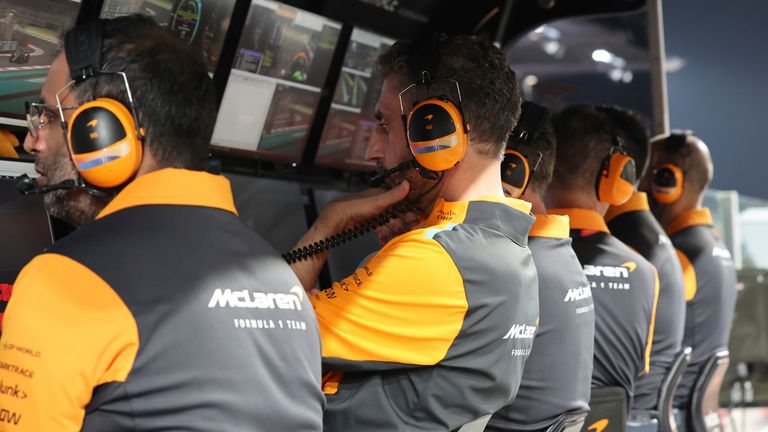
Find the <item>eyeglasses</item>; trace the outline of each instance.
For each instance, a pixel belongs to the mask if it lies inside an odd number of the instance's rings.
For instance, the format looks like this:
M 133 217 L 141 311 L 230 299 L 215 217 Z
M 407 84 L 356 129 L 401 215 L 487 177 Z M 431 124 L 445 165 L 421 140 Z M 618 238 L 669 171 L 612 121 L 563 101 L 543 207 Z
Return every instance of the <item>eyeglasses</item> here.
M 42 103 L 32 102 L 27 101 L 25 104 L 26 117 L 28 129 L 30 134 L 33 138 L 38 138 L 40 131 L 47 127 L 56 120 L 58 108 L 54 105 L 50 105 Z M 61 106 L 63 110 L 79 108 L 76 106 Z

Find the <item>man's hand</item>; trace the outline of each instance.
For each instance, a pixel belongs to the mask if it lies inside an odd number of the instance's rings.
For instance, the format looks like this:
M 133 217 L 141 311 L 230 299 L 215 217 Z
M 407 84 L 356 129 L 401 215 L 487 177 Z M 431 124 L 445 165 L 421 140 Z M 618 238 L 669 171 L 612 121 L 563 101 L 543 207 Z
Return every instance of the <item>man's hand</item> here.
M 317 234 L 324 238 L 350 228 L 378 215 L 390 207 L 401 201 L 407 196 L 409 189 L 408 181 L 404 181 L 400 184 L 389 190 L 378 188 L 370 189 L 363 192 L 345 197 L 330 204 L 323 210 L 310 231 L 315 230 Z
M 302 247 L 319 241 L 341 232 L 380 214 L 388 208 L 403 200 L 408 194 L 410 186 L 406 180 L 404 182 L 390 190 L 372 189 L 341 199 L 330 204 L 323 210 L 315 223 L 296 244 L 295 248 Z M 327 259 L 329 253 L 325 252 L 310 257 L 304 260 L 290 265 L 307 292 L 313 293 L 320 272 Z

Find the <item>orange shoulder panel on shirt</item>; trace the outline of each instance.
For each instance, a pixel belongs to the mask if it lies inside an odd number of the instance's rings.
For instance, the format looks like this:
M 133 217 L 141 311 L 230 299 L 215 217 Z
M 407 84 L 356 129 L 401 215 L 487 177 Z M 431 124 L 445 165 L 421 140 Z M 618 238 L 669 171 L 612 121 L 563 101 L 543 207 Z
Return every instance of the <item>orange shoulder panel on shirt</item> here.
M 351 275 L 311 298 L 318 319 L 322 343 L 323 356 L 355 361 L 369 361 L 421 365 L 434 365 L 443 359 L 461 328 L 468 305 L 462 277 L 451 258 L 430 235 L 447 227 L 443 225 L 413 231 L 393 240 L 369 259 Z
M 610 206 L 605 215 L 604 219 L 609 222 L 616 217 L 624 213 L 635 211 L 650 211 L 647 196 L 644 192 L 635 192 L 629 200 L 623 204 L 618 206 Z
M 691 262 L 685 254 L 678 249 L 674 249 L 680 262 L 683 272 L 683 279 L 685 291 L 685 298 L 686 302 L 693 300 L 697 291 L 697 280 L 695 270 Z
M 10 431 L 80 431 L 87 405 L 91 399 L 93 388 L 105 383 L 125 380 L 132 368 L 139 345 L 138 328 L 132 315 L 121 299 L 101 278 L 79 263 L 61 255 L 45 254 L 37 257 L 23 269 L 16 282 L 13 295 L 6 311 L 2 340 L 0 344 L 0 378 L 4 386 L 15 386 L 27 396 L 23 398 L 0 394 L 0 406 L 15 414 L 18 421 Z
M 665 229 L 668 235 L 671 235 L 688 227 L 702 225 L 713 225 L 713 220 L 711 214 L 708 208 L 696 208 L 683 213 L 673 220 Z

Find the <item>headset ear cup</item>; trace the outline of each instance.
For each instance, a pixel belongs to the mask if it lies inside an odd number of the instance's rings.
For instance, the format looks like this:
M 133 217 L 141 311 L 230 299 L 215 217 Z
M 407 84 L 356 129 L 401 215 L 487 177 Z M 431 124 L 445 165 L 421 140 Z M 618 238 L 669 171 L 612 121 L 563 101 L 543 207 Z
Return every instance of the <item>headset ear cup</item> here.
M 419 165 L 429 170 L 438 172 L 450 169 L 463 159 L 468 145 L 468 137 L 464 130 L 463 118 L 458 108 L 450 101 L 435 98 L 422 101 L 416 104 L 408 115 L 406 122 L 406 132 L 408 144 L 411 152 Z
M 141 141 L 137 135 L 135 119 L 124 105 L 113 99 L 99 98 L 81 105 L 76 111 L 69 122 L 68 131 L 68 147 L 76 168 L 84 180 L 91 185 L 103 188 L 112 188 L 125 183 L 135 175 L 141 163 L 143 150 Z
M 603 202 L 616 206 L 624 204 L 632 196 L 637 179 L 634 160 L 630 157 L 620 152 L 615 152 L 605 158 L 601 165 L 601 169 L 598 175 L 596 187 L 598 199 Z
M 654 169 L 651 190 L 653 196 L 656 201 L 663 204 L 670 204 L 678 200 L 683 193 L 684 175 L 680 168 L 673 164 L 664 164 Z
M 524 193 L 527 187 L 530 177 L 530 169 L 526 157 L 516 150 L 512 149 L 507 149 L 504 156 L 501 167 L 501 175 L 503 187 L 505 194 L 514 198 L 520 198 Z

